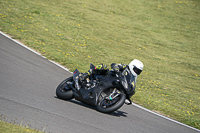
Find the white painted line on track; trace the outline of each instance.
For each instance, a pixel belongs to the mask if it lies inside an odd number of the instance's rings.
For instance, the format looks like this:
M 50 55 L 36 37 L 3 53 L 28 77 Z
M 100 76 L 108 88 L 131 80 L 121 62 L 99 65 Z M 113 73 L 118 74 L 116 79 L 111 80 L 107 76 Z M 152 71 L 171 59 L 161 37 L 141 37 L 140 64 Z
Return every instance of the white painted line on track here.
M 68 69 L 57 63 L 53 61 L 49 60 L 49 61 L 58 66 L 72 74 L 74 73 L 72 72 L 70 72 L 69 69 Z
M 200 130 L 195 128 L 182 123 L 177 121 L 170 118 L 157 113 L 147 109 L 137 104 L 133 103 L 132 104 L 132 105 L 148 112 L 161 117 L 165 119 L 169 120 L 173 122 L 181 125 L 192 129 L 197 131 L 200 132 Z M 28 47 L 14 39 L 13 39 L 9 36 L 0 31 L 0 35 L 1 34 L 6 37 L 20 45 L 36 54 L 46 59 L 47 58 L 43 56 L 39 53 Z M 65 70 L 71 73 L 72 75 L 72 72 L 68 71 L 70 70 L 57 63 L 53 61 L 49 60 L 49 61 Z
M 34 53 L 43 57 L 44 58 L 46 57 L 44 57 L 39 53 L 28 47 L 16 40 L 11 38 L 11 37 L 7 35 L 0 31 L 0 35 L 1 34 L 6 37 L 18 44 L 24 47 Z

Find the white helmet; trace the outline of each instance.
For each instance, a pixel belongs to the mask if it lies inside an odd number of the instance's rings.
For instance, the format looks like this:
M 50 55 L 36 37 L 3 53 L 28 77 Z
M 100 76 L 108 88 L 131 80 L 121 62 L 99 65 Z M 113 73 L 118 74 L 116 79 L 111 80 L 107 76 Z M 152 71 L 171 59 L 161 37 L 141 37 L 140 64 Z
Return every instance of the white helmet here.
M 137 59 L 134 59 L 134 60 L 130 62 L 129 67 L 130 70 L 133 75 L 134 76 L 138 76 L 142 71 L 144 66 L 142 62 Z

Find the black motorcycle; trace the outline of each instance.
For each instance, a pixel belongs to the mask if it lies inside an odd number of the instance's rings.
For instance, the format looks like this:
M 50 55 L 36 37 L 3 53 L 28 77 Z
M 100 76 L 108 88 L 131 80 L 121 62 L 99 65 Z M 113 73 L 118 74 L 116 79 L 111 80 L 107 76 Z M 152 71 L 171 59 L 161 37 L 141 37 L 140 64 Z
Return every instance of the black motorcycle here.
M 97 107 L 97 110 L 101 112 L 108 113 L 118 110 L 124 103 L 128 104 L 132 103 L 130 99 L 130 98 L 135 92 L 135 88 L 131 86 L 131 83 L 135 81 L 133 76 L 131 74 L 124 70 L 124 72 L 118 73 L 112 70 L 108 71 L 109 72 L 105 75 L 98 75 L 100 74 L 93 75 L 81 82 L 77 79 L 81 74 L 77 68 L 73 73 L 73 76 L 70 77 L 61 82 L 58 86 L 56 90 L 56 94 L 58 98 L 65 100 L 70 100 L 74 98 L 77 100 L 90 105 Z M 95 67 L 93 64 L 89 64 L 91 69 Z M 126 98 L 129 102 L 125 102 Z M 81 89 L 76 89 L 79 88 Z

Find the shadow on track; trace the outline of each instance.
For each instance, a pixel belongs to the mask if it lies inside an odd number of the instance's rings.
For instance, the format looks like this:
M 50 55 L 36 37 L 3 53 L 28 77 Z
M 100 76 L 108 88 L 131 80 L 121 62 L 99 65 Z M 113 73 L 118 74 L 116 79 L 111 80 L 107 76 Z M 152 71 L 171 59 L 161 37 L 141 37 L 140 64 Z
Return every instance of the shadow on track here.
M 128 113 L 121 111 L 117 111 L 119 110 L 109 113 L 102 113 L 105 114 L 118 117 L 127 117 L 126 113 L 127 115 Z M 95 110 L 99 112 L 96 108 L 96 107 L 83 103 L 79 101 L 75 100 L 71 99 L 73 100 L 69 100 L 68 102 L 74 103 L 78 105 L 82 105 L 81 106 L 89 108 Z M 60 99 L 55 96 L 54 98 L 61 100 L 63 99 Z

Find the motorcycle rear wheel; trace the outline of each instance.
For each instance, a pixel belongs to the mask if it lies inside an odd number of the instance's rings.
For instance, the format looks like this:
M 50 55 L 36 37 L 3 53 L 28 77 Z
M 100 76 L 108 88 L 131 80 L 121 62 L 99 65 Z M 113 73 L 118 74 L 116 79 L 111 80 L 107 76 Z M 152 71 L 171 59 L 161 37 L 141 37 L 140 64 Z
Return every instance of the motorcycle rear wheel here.
M 73 77 L 70 77 L 66 79 L 59 84 L 56 90 L 56 94 L 59 99 L 65 100 L 69 100 L 74 98 L 72 89 L 68 86 L 70 86 L 69 83 L 71 83 L 73 81 Z
M 113 92 L 111 91 L 115 88 L 110 88 L 108 89 L 107 89 L 103 91 L 102 92 L 99 97 L 98 103 L 97 105 L 97 109 L 101 112 L 106 113 L 110 113 L 115 111 L 119 109 L 125 102 L 126 97 L 124 93 L 122 92 L 120 92 L 120 93 L 116 98 L 111 100 L 111 98 L 109 101 L 107 97 Z

